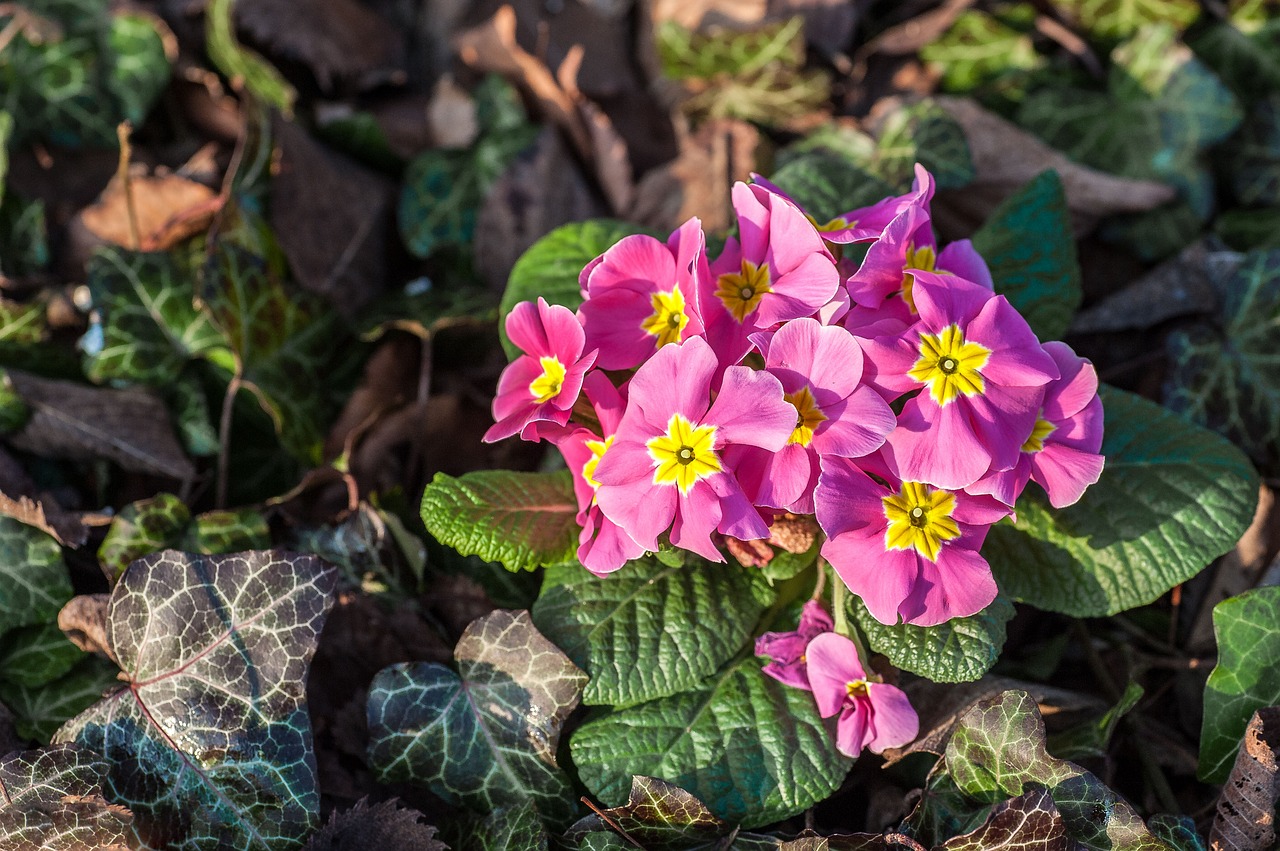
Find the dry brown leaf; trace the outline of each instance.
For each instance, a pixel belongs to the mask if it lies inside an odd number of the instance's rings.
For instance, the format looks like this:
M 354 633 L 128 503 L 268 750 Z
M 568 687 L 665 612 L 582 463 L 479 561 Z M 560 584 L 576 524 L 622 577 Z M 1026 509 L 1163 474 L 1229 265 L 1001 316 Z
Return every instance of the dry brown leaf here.
M 1072 333 L 1088 333 L 1150 328 L 1169 319 L 1190 314 L 1211 312 L 1217 307 L 1218 299 L 1212 281 L 1230 273 L 1240 263 L 1240 254 L 1226 251 L 1211 251 L 1200 240 L 1100 302 L 1077 314 L 1071 325 Z
M 1214 851 L 1266 851 L 1275 847 L 1277 837 L 1275 829 L 1276 805 L 1280 798 L 1280 779 L 1278 761 L 1280 754 L 1280 707 L 1266 707 L 1256 711 L 1251 718 L 1235 762 L 1219 799 L 1210 836 L 1210 848 Z
M 736 28 L 755 27 L 765 23 L 770 4 L 769 0 L 653 0 L 651 13 L 655 21 L 673 21 L 686 28 L 693 30 L 717 26 L 728 26 Z
M 774 555 L 773 550 L 765 540 L 741 540 L 730 537 L 725 537 L 725 544 L 730 553 L 742 566 L 760 568 L 765 567 L 772 559 Z
M 858 50 L 858 60 L 864 60 L 873 55 L 912 55 L 924 46 L 934 41 L 947 31 L 962 12 L 974 4 L 975 0 L 947 0 L 936 8 L 888 28 L 869 41 Z
M 118 662 L 112 653 L 106 633 L 108 607 L 111 594 L 87 594 L 75 596 L 64 605 L 57 618 L 57 624 L 69 641 L 85 652 L 97 653 L 114 662 Z
M 130 168 L 129 188 L 138 239 L 135 243 L 128 200 L 121 180 L 113 177 L 95 203 L 81 210 L 69 226 L 73 253 L 78 257 L 88 257 L 97 246 L 106 243 L 141 251 L 164 251 L 206 229 L 221 206 L 221 200 L 215 191 L 204 185 L 172 173 L 148 175 L 142 165 Z
M 0 491 L 0 515 L 7 516 L 38 529 L 55 538 L 60 544 L 74 549 L 84 544 L 88 536 L 88 528 L 79 518 L 52 505 L 47 513 L 44 504 L 27 496 L 19 496 L 16 500 Z
M 769 543 L 793 554 L 804 553 L 811 549 L 820 530 L 813 515 L 797 515 L 786 513 L 774 520 L 770 528 Z
M 646 174 L 640 182 L 628 217 L 661 230 L 673 230 L 692 216 L 700 217 L 706 231 L 726 231 L 733 223 L 730 194 L 733 181 L 747 180 L 757 167 L 756 154 L 760 139 L 758 130 L 751 124 L 733 119 L 717 119 L 706 122 L 695 133 L 689 134 L 685 120 L 676 116 L 676 130 L 681 152 L 677 159 Z

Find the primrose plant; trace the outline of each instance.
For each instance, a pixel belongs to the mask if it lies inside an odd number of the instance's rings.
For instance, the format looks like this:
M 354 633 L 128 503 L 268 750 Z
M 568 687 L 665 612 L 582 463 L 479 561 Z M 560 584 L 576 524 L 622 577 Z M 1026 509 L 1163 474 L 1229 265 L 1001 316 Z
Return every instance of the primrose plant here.
M 1039 483 L 1056 509 L 1074 504 L 1102 474 L 1103 411 L 1094 367 L 1061 342 L 1041 342 L 1021 314 L 995 288 L 987 263 L 967 239 L 939 248 L 931 226 L 932 175 L 918 165 L 912 190 L 821 223 L 763 178 L 732 188 L 738 230 L 714 259 L 698 219 L 683 223 L 665 242 L 646 234 L 626 235 L 581 269 L 578 310 L 543 300 L 520 302 L 506 317 L 506 335 L 520 351 L 501 376 L 488 442 L 514 436 L 555 445 L 572 475 L 580 528 L 576 558 L 602 581 L 633 559 L 670 547 L 723 563 L 722 542 L 769 539 L 776 521 L 812 515 L 821 531 L 820 554 L 833 571 L 834 619 L 823 606 L 821 578 L 794 631 L 761 634 L 755 652 L 772 660 L 762 670 L 787 685 L 811 691 L 822 717 L 838 716 L 837 749 L 849 756 L 903 745 L 917 736 L 918 720 L 903 692 L 877 674 L 844 612 L 850 591 L 880 624 L 929 627 L 978 614 L 996 600 L 998 584 L 980 550 L 990 528 L 1008 516 L 1029 480 Z

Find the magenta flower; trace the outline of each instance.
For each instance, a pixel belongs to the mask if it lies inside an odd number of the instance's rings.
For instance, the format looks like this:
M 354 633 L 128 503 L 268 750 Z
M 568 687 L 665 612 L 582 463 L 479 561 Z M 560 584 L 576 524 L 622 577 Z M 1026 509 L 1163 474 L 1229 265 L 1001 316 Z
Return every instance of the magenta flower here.
M 1021 315 L 1001 296 L 965 279 L 916 272 L 915 297 L 921 320 L 902 336 L 877 338 L 866 343 L 867 361 L 877 372 L 869 381 L 891 395 L 922 390 L 906 403 L 888 443 L 903 478 L 949 490 L 966 488 L 988 472 L 1006 470 L 1016 465 L 1023 444 L 1031 433 L 1044 398 L 1044 385 L 1060 376 L 1053 358 L 1046 353 Z
M 878 754 L 889 748 L 900 747 L 915 739 L 919 731 L 919 719 L 904 692 L 897 687 L 869 679 L 859 659 L 855 645 L 845 636 L 829 632 L 812 639 L 806 651 L 809 683 L 822 718 L 840 715 L 837 724 L 837 747 L 845 755 L 857 758 L 865 748 Z
M 817 636 L 833 629 L 833 620 L 821 604 L 815 600 L 809 600 L 803 607 L 797 630 L 788 632 L 767 632 L 757 638 L 755 646 L 755 655 L 769 657 L 771 661 L 762 667 L 762 672 L 789 686 L 810 691 L 805 653 L 810 641 Z
M 724 370 L 717 397 L 711 402 L 711 384 L 721 370 L 707 341 L 695 337 L 679 345 L 665 346 L 639 368 L 629 384 L 627 407 L 611 445 L 593 475 L 600 484 L 595 497 L 604 514 L 648 550 L 658 550 L 658 536 L 669 529 L 671 543 L 715 561 L 725 560 L 709 537 L 714 530 L 745 541 L 769 536 L 768 528 L 759 511 L 752 506 L 723 456 L 725 449 L 741 443 L 775 451 L 785 446 L 795 424 L 795 409 L 784 400 L 781 384 L 774 376 L 737 365 Z
M 585 299 L 579 310 L 588 345 L 599 350 L 598 367 L 609 370 L 630 369 L 640 364 L 658 349 L 703 333 L 703 323 L 697 302 L 699 290 L 711 279 L 700 221 L 694 217 L 672 233 L 666 244 L 646 235 L 625 236 L 587 266 L 579 277 Z
M 538 424 L 561 427 L 566 424 L 581 389 L 583 377 L 597 359 L 594 349 L 584 355 L 584 332 L 573 312 L 561 305 L 549 305 L 540 296 L 536 305 L 531 302 L 518 303 L 507 317 L 505 327 L 510 340 L 525 353 L 506 367 L 501 375 L 492 408 L 495 424 L 486 431 L 482 441 L 493 442 L 518 433 L 525 440 L 540 440 Z
M 815 319 L 805 318 L 787 322 L 775 333 L 762 332 L 750 338 L 766 355 L 765 370 L 780 380 L 787 400 L 795 409 L 794 427 L 786 446 L 776 453 L 752 447 L 737 447 L 729 458 L 745 491 L 755 504 L 806 514 L 813 513 L 813 493 L 818 481 L 820 456 L 860 457 L 879 449 L 897 422 L 884 398 L 862 383 L 863 353 L 855 337 L 840 326 L 821 326 Z
M 1045 350 L 1053 359 L 1062 377 L 1047 386 L 1044 401 L 1031 433 L 1022 446 L 1017 464 L 1009 470 L 989 474 L 967 489 L 972 493 L 988 493 L 1012 506 L 1029 480 L 1033 479 L 1044 488 L 1053 507 L 1062 508 L 1077 502 L 1087 487 L 1099 480 L 1105 460 L 1099 453 L 1103 437 L 1103 412 L 1101 400 L 1097 393 L 1098 379 L 1092 363 L 1076 355 L 1066 343 L 1054 341 L 1044 344 Z
M 920 165 L 916 164 L 912 190 L 904 195 L 887 197 L 875 204 L 846 212 L 825 222 L 821 222 L 805 211 L 805 216 L 817 229 L 827 242 L 838 244 L 872 241 L 878 238 L 893 219 L 907 207 L 913 204 L 927 207 L 934 193 L 935 185 L 931 175 Z M 753 183 L 796 204 L 793 199 L 778 187 L 758 174 L 751 173 Z
M 990 567 L 978 552 L 990 525 L 1011 513 L 1009 508 L 994 498 L 938 489 L 918 481 L 903 481 L 879 453 L 857 461 L 824 457 L 816 498 L 816 517 L 828 538 L 820 551 L 852 592 L 860 597 L 876 620 L 889 625 L 904 622 L 927 627 L 977 613 L 990 604 L 998 592 Z

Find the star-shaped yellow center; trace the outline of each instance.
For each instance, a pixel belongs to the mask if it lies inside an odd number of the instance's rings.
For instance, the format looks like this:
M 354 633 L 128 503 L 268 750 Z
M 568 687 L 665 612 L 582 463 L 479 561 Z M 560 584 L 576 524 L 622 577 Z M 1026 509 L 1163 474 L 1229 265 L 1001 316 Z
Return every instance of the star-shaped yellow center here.
M 1044 418 L 1042 411 L 1035 423 L 1031 434 L 1021 447 L 1021 452 L 1035 453 L 1044 450 L 1044 440 L 1056 430 L 1055 426 Z
M 966 341 L 958 325 L 952 323 L 936 335 L 925 333 L 920 334 L 919 358 L 907 375 L 927 386 L 934 401 L 944 406 L 955 400 L 959 395 L 971 396 L 983 394 L 985 385 L 980 370 L 987 364 L 992 350 L 979 344 Z
M 646 444 L 650 456 L 656 463 L 653 479 L 654 484 L 663 485 L 676 484 L 683 493 L 687 493 L 696 481 L 721 471 L 722 467 L 714 448 L 716 426 L 695 426 L 681 414 L 672 414 L 666 433 L 650 439 Z
M 954 494 L 917 482 L 904 482 L 899 492 L 882 498 L 887 525 L 885 536 L 885 549 L 896 550 L 914 549 L 930 561 L 936 561 L 943 542 L 959 537 L 960 531 L 956 522 L 951 516 L 955 506 Z
M 762 297 L 771 291 L 769 265 L 765 263 L 758 265 L 743 258 L 740 272 L 719 275 L 715 294 L 739 323 L 743 323 L 748 315 L 756 310 Z
M 828 419 L 819 409 L 810 388 L 806 385 L 794 393 L 786 394 L 783 398 L 796 409 L 797 415 L 796 425 L 788 440 L 788 444 L 798 444 L 802 446 L 808 446 L 813 438 L 815 429 L 824 421 Z
M 657 338 L 657 349 L 671 343 L 679 343 L 683 338 L 683 333 L 689 321 L 685 308 L 685 300 L 678 285 L 669 292 L 658 291 L 652 295 L 651 302 L 654 312 L 642 322 L 641 328 L 647 333 Z
M 529 384 L 529 391 L 537 403 L 542 404 L 550 401 L 560 393 L 566 374 L 566 368 L 556 356 L 546 356 L 539 359 L 543 372 Z

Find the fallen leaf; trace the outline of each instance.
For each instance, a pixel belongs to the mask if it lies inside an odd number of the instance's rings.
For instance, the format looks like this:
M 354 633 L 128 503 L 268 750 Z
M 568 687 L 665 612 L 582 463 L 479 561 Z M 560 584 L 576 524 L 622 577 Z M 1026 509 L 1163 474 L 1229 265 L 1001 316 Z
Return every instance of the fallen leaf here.
M 415 810 L 400 807 L 395 798 L 369 807 L 366 799 L 361 799 L 352 808 L 342 811 L 334 811 L 325 825 L 310 838 L 302 851 L 366 851 L 370 849 L 394 849 L 398 851 L 448 851 L 448 847 L 436 837 L 436 828 L 420 822 L 422 814 Z
M 871 39 L 859 49 L 857 60 L 863 60 L 875 54 L 900 55 L 915 54 L 924 46 L 936 41 L 948 30 L 962 12 L 974 4 L 974 0 L 947 0 L 936 8 L 888 28 Z
M 1249 723 L 1235 762 L 1218 802 L 1210 837 L 1210 848 L 1214 851 L 1265 851 L 1274 847 L 1276 842 L 1275 821 L 1276 804 L 1280 797 L 1280 775 L 1278 765 L 1280 754 L 1280 707 L 1267 707 L 1255 711 Z
M 88 536 L 88 528 L 75 514 L 63 511 L 52 502 L 47 512 L 45 504 L 28 496 L 19 496 L 16 500 L 0 491 L 0 515 L 8 516 L 41 530 L 55 538 L 60 544 L 74 549 L 84 544 Z
M 145 168 L 136 166 L 131 168 L 128 191 L 132 196 L 132 210 L 122 181 L 117 177 L 111 180 L 94 204 L 82 210 L 70 224 L 71 250 L 76 257 L 87 258 L 98 245 L 109 244 L 145 251 L 165 251 L 207 228 L 221 205 L 217 193 L 209 187 L 173 173 L 147 175 Z M 136 222 L 136 235 L 130 219 Z
M 1218 298 L 1212 281 L 1215 277 L 1228 275 L 1240 262 L 1240 255 L 1233 252 L 1213 251 L 1202 240 L 1193 244 L 1176 256 L 1162 263 L 1127 286 L 1077 314 L 1070 327 L 1071 333 L 1091 333 L 1150 328 L 1169 319 L 1192 314 L 1212 312 L 1218 306 Z
M 58 615 L 57 624 L 69 641 L 86 652 L 97 653 L 118 664 L 112 653 L 106 633 L 107 623 L 107 612 L 110 600 L 110 594 L 82 594 L 74 597 L 63 606 Z

